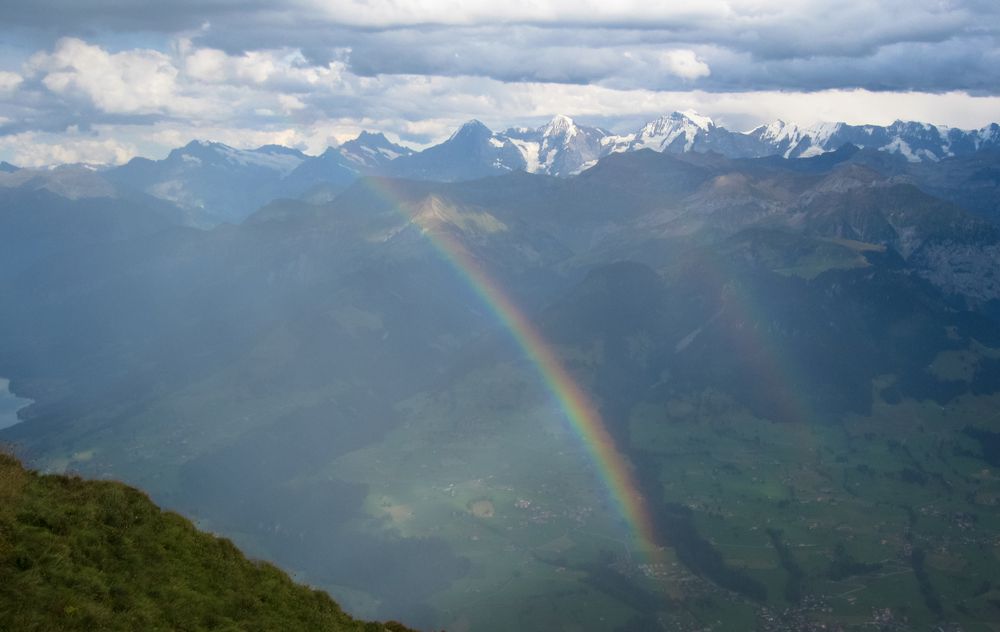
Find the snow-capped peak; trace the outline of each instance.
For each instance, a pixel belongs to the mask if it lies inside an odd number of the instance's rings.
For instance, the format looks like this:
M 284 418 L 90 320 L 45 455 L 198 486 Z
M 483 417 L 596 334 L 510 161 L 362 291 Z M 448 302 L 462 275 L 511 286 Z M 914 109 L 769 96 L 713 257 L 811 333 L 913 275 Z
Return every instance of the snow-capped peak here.
M 778 119 L 772 122 L 758 126 L 746 133 L 765 139 L 780 140 L 797 134 L 799 128 L 795 125 L 790 125 L 780 119 Z
M 558 114 L 545 124 L 534 129 L 518 128 L 510 128 L 494 136 L 501 139 L 520 154 L 524 161 L 526 170 L 530 172 L 566 176 L 571 175 L 593 164 L 607 153 L 608 144 L 604 140 L 613 137 L 610 132 L 596 127 L 580 126 L 569 116 Z
M 973 132 L 976 138 L 976 144 L 977 148 L 982 145 L 987 144 L 1000 145 L 1000 125 L 993 123 Z
M 167 160 L 191 168 L 209 164 L 231 168 L 255 167 L 272 170 L 286 175 L 307 158 L 299 150 L 273 145 L 266 145 L 257 149 L 239 149 L 219 142 L 203 140 L 194 140 L 183 147 L 170 152 Z
M 557 136 L 562 135 L 569 138 L 577 134 L 579 130 L 572 119 L 566 115 L 558 114 L 552 118 L 552 120 L 541 129 L 543 137 Z
M 365 169 L 373 169 L 399 157 L 413 154 L 412 150 L 406 147 L 392 143 L 383 133 L 363 131 L 355 138 L 345 142 L 338 147 L 336 152 L 348 160 Z
M 674 112 L 672 116 L 680 115 L 693 123 L 701 129 L 706 130 L 706 131 L 715 126 L 713 119 L 709 117 L 700 114 L 693 110 L 683 110 L 685 111 Z
M 381 147 L 390 144 L 390 141 L 380 132 L 370 132 L 366 130 L 362 130 L 358 136 L 342 144 L 349 144 L 362 145 L 370 147 Z
M 645 124 L 637 133 L 622 138 L 613 151 L 625 151 L 646 148 L 662 151 L 672 147 L 678 147 L 685 151 L 691 151 L 699 135 L 705 135 L 715 129 L 714 122 L 709 118 L 691 111 L 683 112 L 676 111 Z
M 460 128 L 453 133 L 449 140 L 455 139 L 459 137 L 478 136 L 476 135 L 487 136 L 492 136 L 493 132 L 487 126 L 477 119 L 471 119 L 463 124 Z

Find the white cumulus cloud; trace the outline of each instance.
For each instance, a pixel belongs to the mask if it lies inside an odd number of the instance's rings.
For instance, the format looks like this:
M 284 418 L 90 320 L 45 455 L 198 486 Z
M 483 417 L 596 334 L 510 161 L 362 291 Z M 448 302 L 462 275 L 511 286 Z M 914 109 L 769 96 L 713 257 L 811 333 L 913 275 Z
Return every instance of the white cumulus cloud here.
M 12 92 L 18 88 L 23 82 L 23 78 L 17 73 L 6 71 L 0 71 L 0 93 L 8 92 Z
M 203 83 L 259 86 L 268 83 L 307 88 L 338 81 L 346 66 L 341 62 L 332 62 L 324 66 L 309 64 L 299 49 L 290 48 L 249 51 L 239 55 L 231 55 L 221 50 L 210 48 L 195 48 L 189 39 L 181 39 L 177 47 L 182 60 L 180 64 L 187 78 Z
M 659 61 L 663 70 L 669 73 L 687 80 L 691 80 L 711 75 L 709 64 L 698 58 L 694 51 L 685 49 L 663 51 L 659 56 Z
M 79 138 L 55 135 L 44 135 L 28 132 L 19 134 L 0 137 L 0 149 L 11 156 L 13 163 L 23 167 L 37 167 L 73 163 L 102 164 L 123 164 L 136 155 L 136 149 L 134 145 L 111 138 Z
M 52 92 L 61 95 L 87 99 L 103 112 L 122 114 L 191 113 L 199 109 L 195 101 L 179 93 L 177 79 L 178 71 L 167 54 L 151 49 L 135 49 L 114 53 L 76 38 L 63 38 L 57 42 L 52 52 L 40 52 L 31 57 L 26 67 L 32 73 L 41 75 L 43 85 Z

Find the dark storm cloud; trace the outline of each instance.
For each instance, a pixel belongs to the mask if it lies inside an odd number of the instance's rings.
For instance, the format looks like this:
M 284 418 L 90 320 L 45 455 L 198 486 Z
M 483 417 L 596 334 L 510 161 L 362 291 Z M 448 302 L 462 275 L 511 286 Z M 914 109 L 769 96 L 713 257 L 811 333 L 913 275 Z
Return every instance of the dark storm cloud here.
M 859 88 L 875 91 L 911 91 L 934 92 L 961 90 L 978 94 L 997 94 L 1000 89 L 1000 48 L 992 47 L 990 38 L 970 38 L 961 41 L 951 40 L 936 44 L 909 42 L 888 45 L 865 57 L 820 56 L 766 60 L 755 60 L 748 54 L 722 50 L 706 53 L 705 57 L 712 70 L 712 76 L 699 85 L 703 88 L 723 91 L 760 90 L 794 90 L 805 91 Z
M 263 19 L 273 12 L 274 3 L 263 0 L 172 0 L 168 2 L 157 2 L 126 0 L 39 0 L 31 2 L 4 3 L 3 20 L 7 27 L 24 27 L 54 32 L 60 34 L 81 35 L 97 31 L 130 31 L 171 32 L 183 29 L 196 28 L 207 21 L 222 19 L 240 20 L 242 16 L 253 16 L 257 19 Z
M 463 75 L 485 76 L 505 81 L 530 81 L 572 83 L 600 83 L 614 87 L 672 90 L 696 88 L 717 91 L 782 89 L 787 90 L 819 90 L 831 88 L 862 88 L 872 90 L 909 90 L 930 91 L 967 90 L 985 93 L 1000 92 L 1000 51 L 994 37 L 979 34 L 933 42 L 918 40 L 887 43 L 858 55 L 846 50 L 806 55 L 777 55 L 775 49 L 727 47 L 703 41 L 672 39 L 660 32 L 602 30 L 571 33 L 528 27 L 484 27 L 464 29 L 404 29 L 374 33 L 348 40 L 350 69 L 360 75 L 396 74 Z M 711 71 L 691 77 L 671 71 L 657 60 L 664 51 L 691 50 Z
M 996 62 L 1000 24 L 1000 3 L 980 0 L 922 0 L 874 2 L 832 2 L 828 0 L 769 2 L 743 0 L 666 3 L 529 3 L 365 2 L 274 2 L 225 0 L 161 2 L 42 0 L 5 8 L 6 25 L 70 35 L 101 33 L 106 38 L 142 31 L 163 33 L 189 31 L 196 45 L 218 48 L 231 54 L 270 48 L 297 47 L 309 63 L 322 65 L 343 57 L 343 49 L 350 49 L 349 68 L 357 74 L 473 75 L 513 82 L 605 83 L 618 87 L 685 90 L 696 78 L 697 88 L 716 91 L 778 89 L 812 90 L 853 87 L 875 90 L 972 91 L 996 94 L 1000 89 L 1000 71 Z M 692 51 L 711 72 L 673 72 L 657 55 L 675 50 Z

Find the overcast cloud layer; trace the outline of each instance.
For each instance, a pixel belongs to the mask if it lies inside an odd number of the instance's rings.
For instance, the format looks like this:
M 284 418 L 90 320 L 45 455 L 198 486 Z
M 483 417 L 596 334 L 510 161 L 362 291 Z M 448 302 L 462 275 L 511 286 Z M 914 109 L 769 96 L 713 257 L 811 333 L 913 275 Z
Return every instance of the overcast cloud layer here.
M 686 2 L 437 2 L 396 0 L 253 2 L 219 0 L 148 3 L 119 0 L 37 0 L 4 7 L 0 31 L 0 158 L 25 166 L 69 162 L 121 162 L 136 154 L 157 156 L 196 137 L 247 147 L 276 142 L 316 153 L 365 129 L 383 130 L 395 139 L 419 146 L 442 139 L 464 120 L 475 117 L 496 128 L 540 123 L 558 112 L 620 131 L 674 109 L 696 109 L 737 130 L 779 118 L 807 124 L 824 120 L 885 124 L 899 117 L 973 129 L 1000 118 L 1000 4 L 992 0 L 701 0 Z

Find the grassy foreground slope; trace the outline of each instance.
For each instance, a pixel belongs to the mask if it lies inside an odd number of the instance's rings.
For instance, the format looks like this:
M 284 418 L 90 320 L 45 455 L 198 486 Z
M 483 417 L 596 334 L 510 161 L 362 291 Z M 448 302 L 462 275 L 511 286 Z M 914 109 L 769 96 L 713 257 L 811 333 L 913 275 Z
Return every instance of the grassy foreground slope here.
M 327 594 L 296 584 L 274 565 L 247 560 L 231 542 L 199 531 L 185 518 L 159 509 L 142 492 L 119 483 L 86 481 L 73 477 L 38 474 L 24 469 L 15 458 L 0 453 L 0 630 L 241 630 L 405 632 L 409 629 L 397 623 L 368 623 L 351 619 Z

